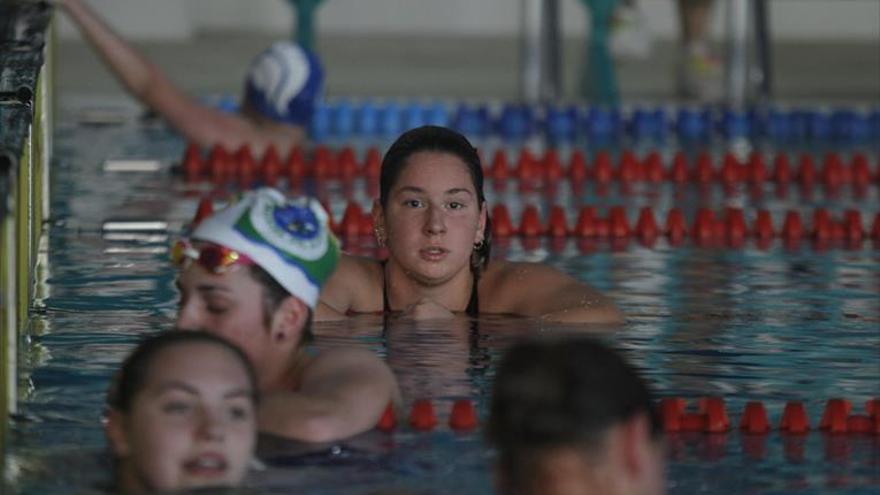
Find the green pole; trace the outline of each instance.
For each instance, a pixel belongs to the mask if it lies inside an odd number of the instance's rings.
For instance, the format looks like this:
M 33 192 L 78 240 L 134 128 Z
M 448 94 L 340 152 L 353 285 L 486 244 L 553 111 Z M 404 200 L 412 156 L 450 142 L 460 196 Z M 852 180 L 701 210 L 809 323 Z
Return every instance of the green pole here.
M 315 51 L 315 28 L 314 30 L 315 13 L 323 0 L 288 0 L 296 14 L 296 30 L 293 37 L 296 42 L 302 47 L 311 51 Z
M 589 12 L 591 23 L 591 30 L 586 54 L 588 59 L 582 65 L 581 88 L 581 95 L 588 101 L 613 106 L 619 104 L 619 97 L 613 61 L 610 54 L 609 43 L 610 31 L 616 0 L 581 0 Z

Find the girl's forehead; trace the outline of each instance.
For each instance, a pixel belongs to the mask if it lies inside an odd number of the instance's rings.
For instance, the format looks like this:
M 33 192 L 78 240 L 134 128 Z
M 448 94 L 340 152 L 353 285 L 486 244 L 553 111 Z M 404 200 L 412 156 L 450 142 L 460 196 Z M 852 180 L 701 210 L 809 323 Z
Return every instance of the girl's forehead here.
M 182 370 L 190 370 L 200 372 L 209 369 L 215 369 L 220 368 L 241 370 L 241 375 L 247 377 L 246 367 L 238 356 L 231 350 L 217 343 L 207 342 L 184 342 L 164 349 L 155 356 L 150 366 L 150 378 L 155 379 L 177 374 Z M 187 373 L 180 376 L 192 376 Z
M 459 186 L 466 186 L 470 189 L 474 189 L 473 180 L 466 164 L 457 156 L 450 153 L 428 151 L 416 152 L 408 158 L 396 181 L 395 187 L 404 187 L 415 181 L 427 181 L 432 183 L 437 181 L 462 183 Z
M 231 291 L 240 288 L 246 289 L 241 291 L 242 295 L 252 294 L 254 285 L 258 285 L 251 275 L 247 266 L 237 266 L 228 270 L 223 273 L 212 273 L 198 263 L 193 263 L 178 272 L 178 281 L 180 285 L 193 285 L 193 288 L 202 287 L 214 287 Z

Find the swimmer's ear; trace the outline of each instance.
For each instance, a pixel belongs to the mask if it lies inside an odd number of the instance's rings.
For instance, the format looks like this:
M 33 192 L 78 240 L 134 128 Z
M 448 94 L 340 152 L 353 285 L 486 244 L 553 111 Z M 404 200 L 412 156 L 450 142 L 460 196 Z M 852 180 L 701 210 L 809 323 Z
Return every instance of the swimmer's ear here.
M 106 436 L 114 457 L 120 458 L 127 457 L 130 453 L 130 446 L 127 438 L 125 424 L 125 415 L 121 412 L 114 408 L 108 408 L 105 415 L 103 423 Z
M 485 241 L 485 231 L 488 219 L 488 207 L 485 201 L 481 202 L 479 222 L 478 222 L 476 235 L 474 241 L 475 244 Z
M 280 344 L 286 342 L 299 342 L 299 338 L 303 331 L 307 321 L 309 312 L 308 307 L 303 301 L 296 297 L 292 296 L 288 296 L 280 304 L 272 318 L 272 324 L 270 331 L 272 340 Z
M 384 230 L 385 226 L 384 211 L 379 200 L 374 200 L 373 202 L 371 214 L 373 219 L 374 225 L 375 228 Z
M 649 418 L 646 414 L 636 414 L 622 424 L 622 433 L 621 443 L 623 447 L 623 454 L 627 475 L 632 479 L 640 479 L 639 476 L 644 476 L 649 469 L 652 458 L 652 449 L 653 443 Z

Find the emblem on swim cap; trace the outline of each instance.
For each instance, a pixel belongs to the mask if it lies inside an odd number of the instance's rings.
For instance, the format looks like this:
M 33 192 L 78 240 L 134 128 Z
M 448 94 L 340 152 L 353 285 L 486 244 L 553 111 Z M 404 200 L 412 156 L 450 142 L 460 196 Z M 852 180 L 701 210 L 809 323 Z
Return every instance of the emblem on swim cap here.
M 327 213 L 316 199 L 304 197 L 288 198 L 275 189 L 263 188 L 247 193 L 237 202 L 203 220 L 192 233 L 192 239 L 207 241 L 228 247 L 248 256 L 271 275 L 280 285 L 312 307 L 316 306 L 320 288 L 335 269 L 339 254 L 338 242 L 329 229 Z
M 246 103 L 263 115 L 278 122 L 304 126 L 310 123 L 316 101 L 321 95 L 323 84 L 323 71 L 316 55 L 291 42 L 277 42 L 254 59 L 248 71 L 245 90 Z
M 236 228 L 245 235 L 273 246 L 284 256 L 293 256 L 309 260 L 316 260 L 326 253 L 329 237 L 326 232 L 327 228 L 327 215 L 320 206 L 313 208 L 311 204 L 314 200 L 305 197 L 293 199 L 281 204 L 274 195 L 264 194 L 256 197 L 254 204 L 243 218 L 236 223 Z
M 273 215 L 276 224 L 285 231 L 297 238 L 302 239 L 313 239 L 319 232 L 319 225 L 315 213 L 307 207 L 292 206 L 284 208 L 274 208 Z

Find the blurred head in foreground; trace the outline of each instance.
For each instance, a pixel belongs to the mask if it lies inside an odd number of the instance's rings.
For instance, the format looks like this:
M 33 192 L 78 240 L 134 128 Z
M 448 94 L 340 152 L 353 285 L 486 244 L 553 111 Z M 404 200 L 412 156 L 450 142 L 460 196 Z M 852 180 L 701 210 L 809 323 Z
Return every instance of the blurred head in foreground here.
M 124 362 L 109 392 L 105 429 L 116 464 L 117 487 L 122 493 L 135 494 L 237 485 L 247 472 L 255 448 L 257 387 L 253 371 L 242 351 L 220 338 L 203 332 L 165 332 L 142 341 Z
M 614 351 L 589 337 L 569 337 L 562 339 L 524 341 L 513 346 L 502 359 L 495 379 L 487 434 L 489 440 L 498 450 L 497 484 L 502 495 L 663 494 L 665 482 L 664 453 L 660 424 L 653 407 L 651 394 L 644 380 Z

